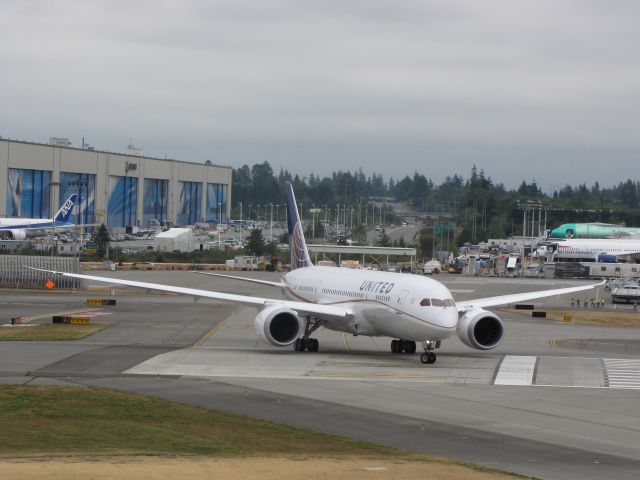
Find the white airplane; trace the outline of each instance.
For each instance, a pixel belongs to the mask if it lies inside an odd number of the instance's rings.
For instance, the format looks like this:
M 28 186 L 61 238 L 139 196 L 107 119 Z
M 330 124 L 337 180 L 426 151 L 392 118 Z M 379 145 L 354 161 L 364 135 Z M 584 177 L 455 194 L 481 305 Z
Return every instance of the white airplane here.
M 159 284 L 46 270 L 42 271 L 70 277 L 121 285 L 183 294 L 232 302 L 256 307 L 258 311 L 254 321 L 255 331 L 262 340 L 276 346 L 285 347 L 293 344 L 296 351 L 319 351 L 319 342 L 310 336 L 320 327 L 356 335 L 392 337 L 391 352 L 396 353 L 415 353 L 417 342 L 421 342 L 425 352 L 420 356 L 422 364 L 430 364 L 436 361 L 435 349 L 440 347 L 441 341 L 455 334 L 469 347 L 481 350 L 493 349 L 500 343 L 504 332 L 503 323 L 497 315 L 483 308 L 588 290 L 601 284 L 507 295 L 468 301 L 455 302 L 451 293 L 444 285 L 435 280 L 416 275 L 313 266 L 308 253 L 292 187 L 287 184 L 287 210 L 292 270 L 282 277 L 281 283 L 202 272 L 198 273 L 228 277 L 279 288 L 289 300 L 256 297 Z
M 620 261 L 637 261 L 640 257 L 640 240 L 623 239 L 549 239 L 540 243 L 536 250 L 536 255 L 540 257 L 548 257 L 552 255 L 554 260 L 573 260 L 594 262 L 613 263 Z
M 69 229 L 77 226 L 69 221 L 77 198 L 77 194 L 73 193 L 65 202 L 52 219 L 24 218 L 16 217 L 0 218 L 0 237 L 4 236 L 14 240 L 25 240 L 27 236 L 42 235 L 52 231 L 52 229 Z

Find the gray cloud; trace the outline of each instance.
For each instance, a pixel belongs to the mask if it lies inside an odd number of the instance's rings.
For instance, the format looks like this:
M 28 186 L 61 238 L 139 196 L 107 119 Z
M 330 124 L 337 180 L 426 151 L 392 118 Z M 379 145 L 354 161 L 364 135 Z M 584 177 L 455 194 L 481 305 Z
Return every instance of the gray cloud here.
M 607 185 L 634 175 L 640 147 L 640 92 L 639 23 L 640 6 L 637 2 L 555 1 L 325 1 L 282 1 L 254 2 L 231 1 L 137 2 L 4 2 L 0 25 L 0 89 L 0 136 L 41 141 L 51 136 L 69 136 L 78 144 L 82 135 L 99 148 L 122 151 L 131 137 L 150 154 L 201 162 L 207 159 L 234 166 L 266 160 L 302 175 L 360 168 L 398 178 L 418 170 L 438 180 L 451 173 L 467 175 L 473 163 L 509 186 L 535 177 L 541 185 L 600 181 Z

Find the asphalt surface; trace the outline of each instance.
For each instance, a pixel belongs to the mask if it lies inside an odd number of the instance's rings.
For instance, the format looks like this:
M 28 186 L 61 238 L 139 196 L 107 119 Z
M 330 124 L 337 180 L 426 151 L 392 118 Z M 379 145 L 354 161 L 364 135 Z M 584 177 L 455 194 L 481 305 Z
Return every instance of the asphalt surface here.
M 388 354 L 389 338 L 348 337 L 322 329 L 318 333 L 320 353 L 302 353 L 263 344 L 253 333 L 254 310 L 216 302 L 116 289 L 117 306 L 96 308 L 83 303 L 93 294 L 36 294 L 12 290 L 0 293 L 0 324 L 17 315 L 32 319 L 29 324 L 49 321 L 52 313 L 85 311 L 97 322 L 113 323 L 112 327 L 77 342 L 3 342 L 0 346 L 0 382 L 105 386 L 264 418 L 432 454 L 442 455 L 543 478 L 639 478 L 640 472 L 640 404 L 635 375 L 640 371 L 640 329 L 570 325 L 521 316 L 505 315 L 506 339 L 492 352 L 473 351 L 454 338 L 444 343 L 433 366 L 423 366 L 416 355 Z M 108 272 L 109 276 L 277 298 L 280 293 L 269 287 L 182 272 Z M 573 285 L 577 282 L 518 279 L 482 279 L 444 275 L 438 278 L 449 286 L 457 300 Z M 547 306 L 568 306 L 569 299 L 554 297 L 546 301 Z M 275 280 L 278 274 L 254 273 L 248 275 Z M 509 365 L 526 365 L 529 370 L 505 369 Z M 506 378 L 507 384 L 495 385 L 496 377 Z

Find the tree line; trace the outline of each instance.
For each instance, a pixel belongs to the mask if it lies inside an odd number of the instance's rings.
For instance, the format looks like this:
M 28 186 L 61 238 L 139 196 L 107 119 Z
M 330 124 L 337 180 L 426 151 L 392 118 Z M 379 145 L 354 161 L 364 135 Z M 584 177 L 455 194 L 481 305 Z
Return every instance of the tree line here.
M 233 171 L 232 193 L 234 218 L 238 216 L 238 207 L 241 202 L 245 207 L 244 214 L 247 219 L 247 205 L 283 204 L 285 196 L 285 182 L 292 182 L 297 200 L 307 208 L 314 206 L 319 208 L 349 205 L 355 208 L 373 202 L 403 202 L 408 210 L 420 213 L 434 213 L 458 228 L 458 241 L 477 241 L 489 238 L 499 238 L 522 232 L 523 215 L 521 207 L 524 202 L 535 202 L 542 205 L 547 214 L 547 225 L 554 226 L 571 222 L 594 222 L 619 223 L 631 226 L 640 226 L 640 182 L 629 179 L 610 187 L 601 187 L 597 181 L 589 187 L 585 182 L 577 186 L 567 184 L 548 193 L 544 192 L 535 181 L 522 180 L 518 188 L 510 189 L 492 179 L 474 165 L 466 178 L 456 173 L 437 183 L 419 171 L 400 179 L 386 179 L 377 174 L 366 175 L 362 170 L 333 172 L 330 176 L 321 177 L 311 173 L 307 178 L 292 174 L 285 168 L 276 173 L 267 161 L 251 166 L 245 165 Z

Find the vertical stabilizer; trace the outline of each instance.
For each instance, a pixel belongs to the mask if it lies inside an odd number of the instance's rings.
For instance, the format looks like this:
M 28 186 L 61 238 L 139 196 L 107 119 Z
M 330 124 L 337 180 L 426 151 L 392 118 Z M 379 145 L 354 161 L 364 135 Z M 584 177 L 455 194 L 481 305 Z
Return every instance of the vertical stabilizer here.
M 69 197 L 55 215 L 53 221 L 57 223 L 68 223 L 70 218 L 77 199 L 77 194 L 73 194 L 69 196 Z
M 290 261 L 292 270 L 294 269 L 313 266 L 309 256 L 300 219 L 292 186 L 288 181 L 286 185 L 287 201 L 288 229 L 291 261 Z

